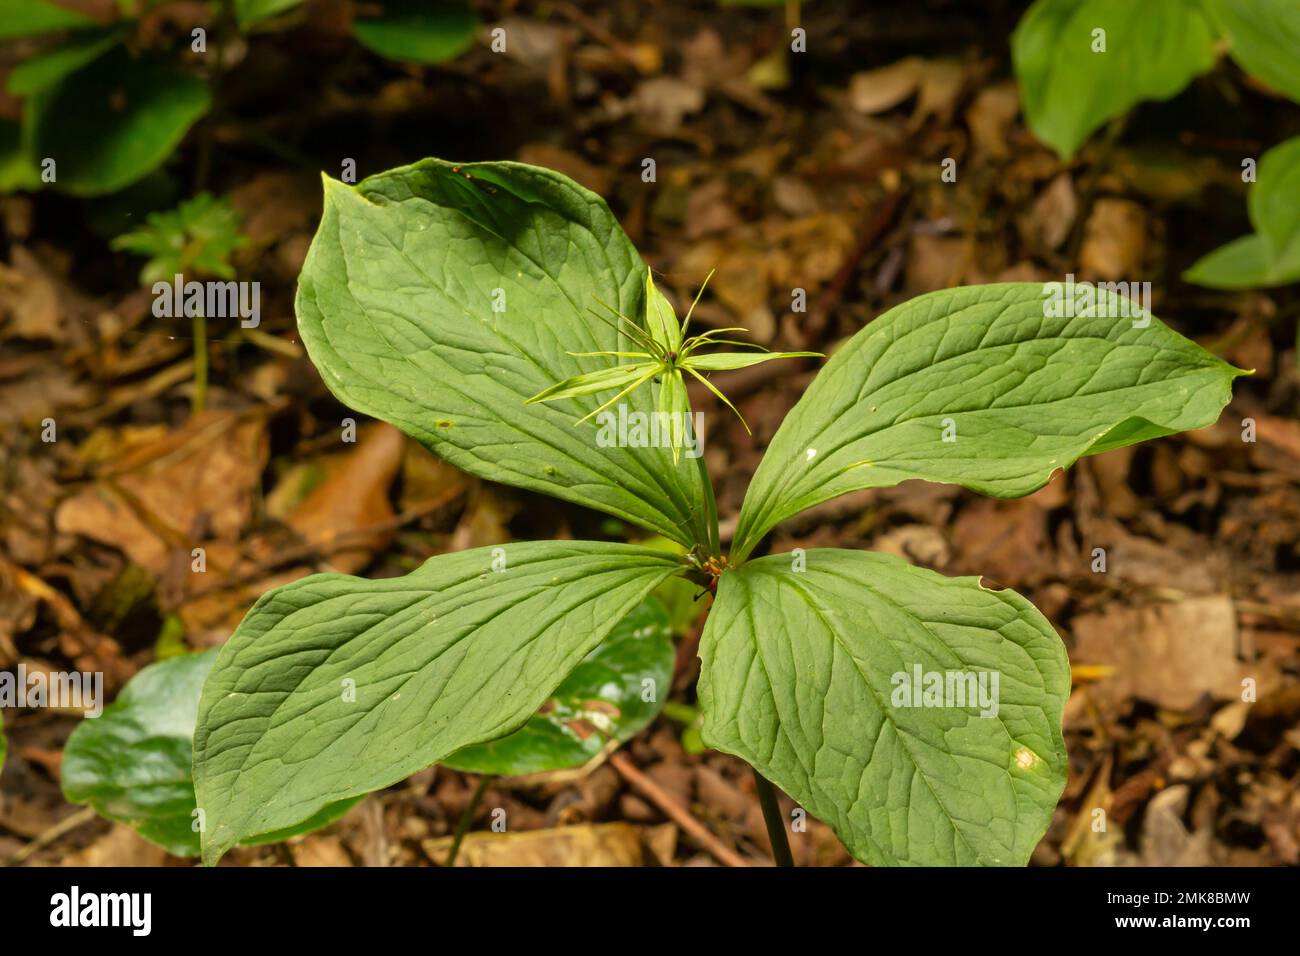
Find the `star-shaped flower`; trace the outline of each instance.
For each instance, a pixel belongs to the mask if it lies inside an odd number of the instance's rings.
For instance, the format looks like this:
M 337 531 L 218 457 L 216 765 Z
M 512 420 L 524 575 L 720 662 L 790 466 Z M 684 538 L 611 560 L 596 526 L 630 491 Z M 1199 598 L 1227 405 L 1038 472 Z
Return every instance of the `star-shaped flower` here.
M 708 276 L 679 326 L 670 303 L 658 290 L 648 269 L 645 280 L 645 328 L 605 304 L 613 319 L 591 310 L 592 314 L 625 335 L 642 350 L 568 353 L 576 357 L 604 356 L 633 361 L 560 381 L 529 399 L 525 403 L 547 402 L 618 389 L 618 393 L 576 423 L 583 423 L 618 402 L 640 386 L 658 380 L 657 412 L 671 416 L 670 421 L 689 416 L 690 409 L 683 372 L 695 377 L 733 411 L 749 431 L 743 417 L 726 396 L 715 387 L 703 373 L 739 369 L 775 359 L 822 356 L 813 352 L 772 353 L 755 344 L 717 337 L 730 332 L 747 332 L 744 328 L 735 327 L 712 330 L 686 339 L 685 335 L 692 313 L 713 273 Z M 732 345 L 759 350 L 755 352 L 700 352 L 704 347 Z M 684 429 L 672 428 L 674 464 L 679 460 Z

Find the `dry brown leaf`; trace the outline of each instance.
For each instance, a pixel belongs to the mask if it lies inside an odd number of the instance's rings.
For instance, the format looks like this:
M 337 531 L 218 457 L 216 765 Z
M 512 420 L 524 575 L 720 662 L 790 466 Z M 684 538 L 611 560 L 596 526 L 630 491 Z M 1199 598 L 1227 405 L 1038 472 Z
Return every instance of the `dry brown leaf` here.
M 456 866 L 502 866 L 535 867 L 577 866 L 583 867 L 642 866 L 644 859 L 639 830 L 626 822 L 584 825 L 510 833 L 474 832 L 466 835 L 458 854 Z M 438 862 L 444 861 L 450 848 L 451 837 L 423 841 L 422 845 L 429 858 Z
M 383 524 L 395 517 L 388 496 L 389 488 L 401 465 L 405 439 L 398 429 L 385 423 L 377 423 L 360 430 L 357 447 L 332 468 L 327 478 L 317 486 L 294 511 L 287 521 L 305 543 L 317 546 L 325 553 L 331 566 L 344 573 L 352 573 L 363 567 L 392 539 L 393 529 L 385 528 L 369 536 L 343 551 L 333 551 L 334 542 L 341 536 Z
M 1130 201 L 1103 197 L 1096 202 L 1085 226 L 1085 235 L 1080 254 L 1080 269 L 1087 277 L 1110 281 L 1136 281 L 1142 273 L 1147 254 L 1147 231 L 1146 214 L 1142 207 Z
M 1227 595 L 1215 595 L 1138 608 L 1114 605 L 1099 613 L 1075 617 L 1072 627 L 1076 642 L 1072 660 L 1080 664 L 1112 666 L 1113 675 L 1097 683 L 1094 691 L 1115 703 L 1136 697 L 1172 710 L 1189 710 L 1206 694 L 1219 700 L 1241 699 L 1243 677 L 1256 677 L 1262 694 L 1264 666 L 1243 664 L 1238 658 L 1238 635 L 1235 606 Z
M 884 112 L 907 100 L 916 91 L 922 80 L 926 65 L 920 57 L 908 57 L 895 63 L 873 70 L 856 73 L 850 79 L 847 94 L 848 105 L 856 112 L 872 115 Z

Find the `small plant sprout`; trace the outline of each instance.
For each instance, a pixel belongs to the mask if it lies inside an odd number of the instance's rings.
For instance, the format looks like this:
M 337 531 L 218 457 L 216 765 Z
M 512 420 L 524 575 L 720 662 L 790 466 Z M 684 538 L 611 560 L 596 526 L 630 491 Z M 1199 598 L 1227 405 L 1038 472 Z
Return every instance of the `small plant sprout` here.
M 822 356 L 816 352 L 771 353 L 757 344 L 717 337 L 728 333 L 748 331 L 738 327 L 717 329 L 685 339 L 687 327 L 712 272 L 706 278 L 679 327 L 671 305 L 655 286 L 651 272 L 646 270 L 644 328 L 604 302 L 600 303 L 608 316 L 591 309 L 591 314 L 639 347 L 643 351 L 604 351 L 567 353 L 573 357 L 605 357 L 635 360 L 627 364 L 574 376 L 556 384 L 531 397 L 526 403 L 553 401 L 621 389 L 618 393 L 579 420 L 578 425 L 596 416 L 639 387 L 653 381 L 658 384 L 657 412 L 671 422 L 689 413 L 689 407 L 683 371 L 694 377 L 736 414 L 748 432 L 748 425 L 731 402 L 702 372 L 739 369 L 775 359 Z M 755 353 L 714 352 L 697 354 L 700 349 L 720 345 L 732 345 L 757 349 Z M 671 429 L 674 464 L 680 459 L 683 429 Z
M 300 337 L 327 386 L 346 406 L 392 423 L 464 472 L 601 512 L 647 533 L 636 541 L 526 541 L 438 555 L 404 576 L 374 580 L 318 573 L 264 593 L 219 652 L 202 686 L 193 740 L 194 806 L 203 812 L 202 859 L 211 866 L 237 844 L 296 827 L 438 762 L 482 773 L 509 773 L 527 740 L 538 735 L 573 759 L 597 759 L 656 715 L 671 685 L 667 638 L 647 646 L 654 628 L 620 626 L 653 594 L 714 592 L 699 644 L 699 685 L 672 709 L 707 746 L 750 763 L 777 861 L 791 862 L 786 830 L 809 815 L 829 825 L 855 858 L 872 865 L 1024 865 L 1048 827 L 1067 779 L 1062 718 L 1072 676 L 1062 639 L 1025 596 L 866 551 L 811 547 L 766 554 L 768 534 L 783 521 L 842 494 L 922 479 L 1003 498 L 1027 495 L 1082 457 L 1215 423 L 1239 371 L 1158 321 L 1135 323 L 1118 292 L 1098 286 L 1078 308 L 1056 309 L 1042 283 L 1006 283 L 940 290 L 890 308 L 837 347 L 771 438 L 726 537 L 705 462 L 664 445 L 600 441 L 579 423 L 621 401 L 636 416 L 690 410 L 685 381 L 715 372 L 808 353 L 728 352 L 730 329 L 686 337 L 693 308 L 680 323 L 603 199 L 558 173 L 514 162 L 454 164 L 432 158 L 348 185 L 326 178 L 323 216 L 300 275 L 296 307 Z M 622 702 L 593 700 L 594 688 L 624 686 Z M 799 814 L 782 812 L 773 784 L 795 800 Z M 607 652 L 620 660 L 618 681 L 606 679 Z M 492 309 L 498 291 L 510 309 Z

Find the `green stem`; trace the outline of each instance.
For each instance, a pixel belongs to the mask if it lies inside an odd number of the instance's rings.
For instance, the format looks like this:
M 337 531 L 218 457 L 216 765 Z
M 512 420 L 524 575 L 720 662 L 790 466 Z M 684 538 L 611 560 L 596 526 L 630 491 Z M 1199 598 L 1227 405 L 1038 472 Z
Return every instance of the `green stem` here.
M 205 409 L 208 378 L 208 355 L 205 317 L 200 313 L 193 317 L 192 328 L 194 343 L 194 389 L 192 397 L 192 413 L 196 415 Z
M 773 785 L 756 770 L 752 767 L 756 783 L 759 799 L 772 848 L 774 860 L 778 867 L 793 867 L 794 863 L 785 828 L 784 821 Z
M 462 842 L 471 824 L 476 811 L 488 786 L 495 776 L 491 774 L 485 774 L 481 777 L 468 805 L 459 819 L 445 865 L 453 868 Z
M 706 516 L 708 541 L 708 548 L 712 557 L 721 557 L 721 545 L 715 494 L 704 458 L 701 445 L 701 454 L 695 459 L 701 482 L 707 512 Z

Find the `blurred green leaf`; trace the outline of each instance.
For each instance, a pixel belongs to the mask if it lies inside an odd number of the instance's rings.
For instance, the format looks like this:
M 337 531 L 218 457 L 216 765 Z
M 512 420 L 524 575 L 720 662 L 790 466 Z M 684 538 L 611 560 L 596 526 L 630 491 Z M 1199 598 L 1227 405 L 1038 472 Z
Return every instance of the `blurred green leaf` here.
M 1246 72 L 1258 78 L 1296 102 L 1300 102 L 1300 4 L 1293 0 L 1204 0 L 1212 20 L 1229 40 L 1231 56 Z
M 382 16 L 371 18 L 358 17 L 353 24 L 354 33 L 361 44 L 375 53 L 393 60 L 434 65 L 450 60 L 464 51 L 472 44 L 479 25 L 477 16 L 462 4 L 440 0 L 382 0 Z
M 29 58 L 14 68 L 9 75 L 7 86 L 8 92 L 17 96 L 26 96 L 48 87 L 92 62 L 110 50 L 130 32 L 128 27 L 80 30 L 70 35 L 64 42 L 45 52 Z
M 1021 20 L 1012 36 L 1012 53 L 1027 121 L 1036 136 L 1063 157 L 1070 158 L 1094 130 L 1145 100 L 1167 100 L 1181 91 L 1193 77 L 1212 69 L 1215 61 L 1214 33 L 1202 9 L 1186 0 L 1036 0 Z M 1104 32 L 1105 52 L 1094 52 L 1099 30 Z
M 115 191 L 133 183 L 161 164 L 178 145 L 192 124 L 204 115 L 212 105 L 208 88 L 200 80 L 170 65 L 132 58 L 124 48 L 118 48 L 58 83 L 33 95 L 27 102 L 24 120 L 24 145 L 33 161 L 49 156 L 57 161 L 57 187 L 74 195 L 94 195 Z
M 98 718 L 86 718 L 71 734 L 63 753 L 62 780 L 64 795 L 71 802 L 90 805 L 101 816 L 130 826 L 146 839 L 177 856 L 199 856 L 199 833 L 194 829 L 196 804 L 191 774 L 192 740 L 202 685 L 219 652 L 215 649 L 201 653 L 188 654 L 151 665 L 140 671 Z M 346 812 L 357 800 L 349 800 L 331 805 L 300 826 L 244 841 L 249 844 L 276 842 L 322 826 Z
M 682 725 L 680 741 L 683 748 L 688 754 L 697 755 L 709 749 L 704 743 L 702 737 L 703 716 L 699 709 L 683 703 L 670 701 L 664 705 L 664 716 Z
M 20 127 L 16 124 L 0 121 L 0 193 L 39 188 L 41 184 L 39 170 L 22 146 Z
M 112 249 L 129 251 L 149 258 L 141 273 L 140 280 L 143 285 L 170 279 L 177 274 L 213 276 L 226 279 L 233 278 L 235 271 L 227 259 L 233 251 L 247 244 L 247 239 L 240 231 L 242 217 L 226 197 L 217 198 L 206 192 L 183 202 L 173 210 L 150 213 L 143 228 L 119 236 L 111 242 Z
M 304 0 L 234 0 L 234 7 L 237 21 L 240 28 L 245 31 L 256 24 L 300 5 Z
M 1247 213 L 1256 232 L 1232 241 L 1204 256 L 1185 272 L 1183 277 L 1186 281 L 1211 288 L 1237 290 L 1278 286 L 1300 281 L 1300 182 L 1300 137 L 1295 137 L 1267 151 L 1258 163 L 1256 181 L 1250 188 Z
M 518 775 L 580 766 L 598 754 L 608 740 L 626 741 L 650 723 L 659 710 L 671 684 L 674 656 L 667 611 L 659 601 L 649 598 L 632 610 L 588 656 L 575 668 L 541 709 L 518 730 L 498 740 L 463 748 L 441 763 L 463 772 Z M 642 699 L 651 690 L 654 700 Z
M 83 15 L 45 0 L 0 0 L 0 40 L 37 35 L 64 29 L 95 25 L 94 21 Z

